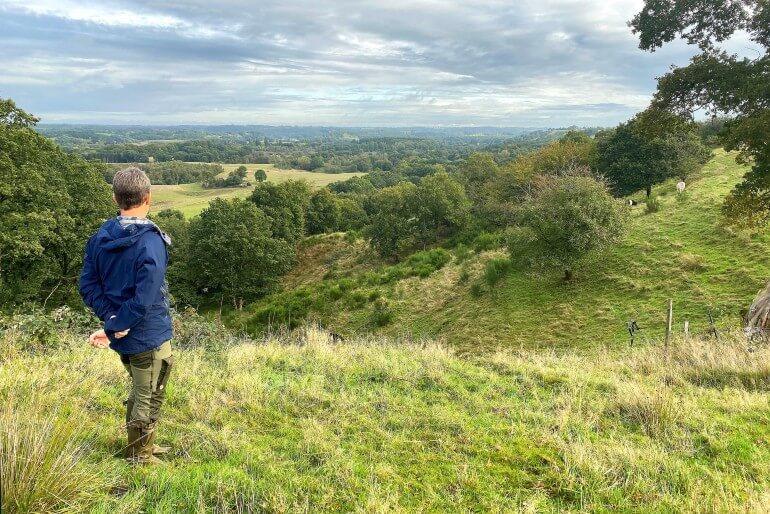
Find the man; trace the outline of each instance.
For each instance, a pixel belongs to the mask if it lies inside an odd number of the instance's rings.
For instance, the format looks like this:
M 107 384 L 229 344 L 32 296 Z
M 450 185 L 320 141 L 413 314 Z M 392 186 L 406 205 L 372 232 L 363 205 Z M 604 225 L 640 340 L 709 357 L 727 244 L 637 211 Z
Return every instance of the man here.
M 171 347 L 172 329 L 165 276 L 168 262 L 167 246 L 171 239 L 146 217 L 151 205 L 150 181 L 143 171 L 135 167 L 130 167 L 117 172 L 113 179 L 113 198 L 121 210 L 118 216 L 105 222 L 87 244 L 79 288 L 83 300 L 103 322 L 103 329 L 93 333 L 88 340 L 96 348 L 111 348 L 119 354 L 132 382 L 132 389 L 126 403 L 126 425 L 128 440 L 125 455 L 128 460 L 135 463 L 156 463 L 161 461 L 154 455 L 167 452 L 168 448 L 154 446 L 156 425 L 173 361 Z

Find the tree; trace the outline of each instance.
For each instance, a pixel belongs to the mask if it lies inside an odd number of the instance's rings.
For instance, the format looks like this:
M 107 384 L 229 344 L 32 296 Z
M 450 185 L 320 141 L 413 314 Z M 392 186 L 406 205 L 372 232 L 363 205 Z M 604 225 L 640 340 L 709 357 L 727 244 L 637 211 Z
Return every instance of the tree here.
M 574 265 L 591 252 L 600 251 L 617 241 L 622 236 L 626 212 L 623 206 L 611 196 L 605 184 L 589 176 L 568 175 L 564 176 L 542 176 L 537 180 L 531 199 L 523 204 L 518 214 L 518 226 L 514 228 L 509 243 L 510 252 L 515 261 L 527 260 L 543 266 L 562 269 L 566 281 L 572 280 Z
M 575 131 L 569 131 L 559 140 L 551 143 L 533 152 L 529 152 L 514 159 L 509 165 L 505 166 L 504 171 L 509 171 L 517 177 L 520 182 L 527 182 L 537 175 L 544 174 L 556 175 L 565 173 L 570 170 L 590 166 L 595 159 L 596 149 L 596 141 L 583 132 Z
M 320 155 L 313 155 L 310 159 L 308 169 L 311 171 L 315 170 L 324 166 L 324 160 L 322 156 Z
M 310 197 L 310 189 L 305 181 L 290 180 L 279 184 L 264 182 L 258 184 L 254 190 L 250 198 L 267 217 L 270 221 L 271 230 L 275 237 L 282 238 L 293 244 L 305 235 L 306 214 Z
M 267 175 L 264 169 L 257 169 L 255 172 L 255 180 L 260 183 L 266 181 L 267 179 Z
M 167 276 L 170 294 L 176 305 L 187 306 L 196 306 L 200 300 L 194 279 L 190 271 L 190 223 L 179 210 L 165 209 L 152 216 L 152 220 L 165 232 L 170 236 L 172 243 L 169 249 L 169 265 L 167 271 Z
M 0 99 L 0 306 L 28 301 L 45 301 L 54 298 L 59 303 L 76 299 L 75 285 L 82 262 L 83 249 L 87 239 L 114 211 L 110 189 L 103 179 L 104 166 L 88 163 L 77 157 L 63 152 L 57 145 L 35 132 L 33 128 L 37 118 L 16 107 L 13 101 Z
M 338 230 L 340 223 L 340 209 L 335 196 L 328 188 L 323 188 L 316 191 L 311 195 L 307 211 L 307 234 L 319 234 Z
M 765 0 L 645 0 L 645 5 L 630 23 L 634 33 L 639 35 L 640 49 L 654 51 L 677 38 L 683 38 L 690 44 L 698 45 L 701 53 L 692 58 L 687 66 L 673 69 L 659 80 L 653 106 L 690 117 L 697 109 L 704 109 L 714 115 L 723 113 L 734 117 L 725 124 L 722 140 L 727 150 L 739 150 L 739 161 L 754 165 L 742 182 L 731 193 L 725 203 L 725 211 L 732 220 L 753 224 L 765 222 L 770 218 L 770 147 L 767 143 L 770 132 L 770 65 L 770 4 Z M 719 46 L 738 31 L 744 31 L 757 46 L 755 57 L 744 59 L 726 52 Z
M 460 183 L 444 172 L 424 177 L 417 186 L 408 181 L 380 190 L 368 200 L 371 224 L 367 228 L 367 234 L 371 239 L 373 245 L 384 257 L 395 258 L 414 250 L 455 234 L 464 228 L 469 219 L 471 205 Z
M 417 240 L 416 233 L 417 218 L 414 212 L 414 202 L 417 186 L 409 182 L 403 182 L 396 185 L 382 189 L 367 199 L 368 206 L 366 210 L 371 213 L 370 217 L 371 223 L 366 228 L 366 234 L 371 240 L 372 245 L 383 256 L 394 259 L 407 251 L 415 248 Z
M 335 200 L 339 210 L 339 223 L 338 230 L 343 231 L 357 230 L 361 229 L 368 224 L 369 219 L 367 214 L 360 202 L 353 198 L 345 197 L 336 197 Z
M 471 205 L 465 193 L 463 186 L 443 171 L 426 177 L 421 180 L 415 192 L 412 209 L 417 219 L 416 224 L 418 242 L 425 245 L 456 234 L 465 227 L 469 219 Z
M 286 241 L 272 236 L 270 219 L 251 202 L 241 199 L 228 200 L 217 198 L 189 225 L 189 267 L 192 280 L 198 290 L 211 297 L 230 300 L 236 308 L 241 308 L 245 300 L 252 299 L 269 291 L 276 283 L 279 277 L 290 269 L 294 259 L 294 248 Z
M 678 117 L 659 111 L 645 111 L 628 122 L 620 125 L 614 130 L 597 135 L 598 143 L 595 169 L 608 180 L 615 194 L 625 195 L 644 189 L 649 198 L 653 185 L 671 178 L 685 178 L 704 164 L 710 158 L 710 151 L 703 145 L 694 125 L 684 122 Z

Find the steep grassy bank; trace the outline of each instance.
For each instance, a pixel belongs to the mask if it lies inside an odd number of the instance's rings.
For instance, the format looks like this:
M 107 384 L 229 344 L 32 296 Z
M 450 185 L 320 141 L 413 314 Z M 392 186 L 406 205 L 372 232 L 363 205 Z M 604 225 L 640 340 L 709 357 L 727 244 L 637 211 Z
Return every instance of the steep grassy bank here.
M 604 343 L 615 346 L 628 345 L 627 322 L 635 318 L 642 329 L 638 338 L 649 340 L 660 338 L 664 329 L 667 298 L 675 299 L 675 329 L 680 332 L 686 319 L 694 333 L 707 332 L 709 311 L 722 329 L 739 325 L 741 309 L 746 308 L 770 275 L 770 236 L 765 229 L 751 234 L 723 226 L 720 208 L 722 200 L 747 169 L 736 164 L 732 155 L 719 151 L 703 170 L 688 182 L 686 193 L 678 195 L 673 181 L 655 188 L 654 195 L 660 199 L 660 210 L 647 213 L 641 196 L 634 197 L 641 203 L 633 208 L 628 233 L 620 245 L 577 270 L 574 283 L 564 283 L 559 272 L 540 274 L 524 270 L 510 270 L 500 278 L 488 273 L 489 260 L 507 258 L 504 250 L 484 251 L 465 256 L 452 249 L 453 259 L 437 271 L 394 280 L 372 277 L 389 275 L 391 268 L 363 254 L 360 246 L 334 235 L 307 245 L 301 271 L 293 274 L 284 291 L 254 304 L 248 312 L 231 317 L 233 324 L 259 329 L 259 323 L 248 323 L 267 318 L 266 310 L 280 319 L 288 311 L 318 319 L 325 325 L 341 333 L 377 331 L 391 336 L 403 335 L 440 339 L 465 350 L 530 346 L 589 347 Z M 377 309 L 388 312 L 386 323 L 378 323 Z M 298 285 L 305 285 L 305 291 L 294 291 Z M 377 301 L 367 301 L 373 294 Z
M 176 362 L 159 439 L 175 447 L 165 466 L 133 470 L 112 456 L 123 446 L 121 401 L 125 394 L 125 373 L 113 352 L 92 350 L 81 336 L 66 333 L 41 347 L 25 329 L 7 328 L 2 335 L 2 365 L 0 369 L 0 435 L 3 512 L 299 512 L 474 511 L 511 512 L 618 511 L 763 512 L 770 508 L 770 436 L 768 399 L 770 350 L 763 346 L 750 353 L 744 340 L 675 342 L 668 359 L 657 348 L 639 348 L 611 357 L 599 352 L 582 355 L 535 351 L 501 352 L 468 359 L 433 344 L 399 344 L 380 338 L 333 344 L 324 333 L 312 330 L 257 342 L 231 337 L 205 323 L 192 320 L 179 329 Z

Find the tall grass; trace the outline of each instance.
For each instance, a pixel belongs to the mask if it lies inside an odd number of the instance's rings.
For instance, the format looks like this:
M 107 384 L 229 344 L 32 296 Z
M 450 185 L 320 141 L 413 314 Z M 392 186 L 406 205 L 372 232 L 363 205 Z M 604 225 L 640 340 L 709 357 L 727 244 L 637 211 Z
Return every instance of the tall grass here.
M 64 346 L 47 353 L 27 351 L 28 345 L 4 353 L 0 374 L 2 512 L 94 511 L 99 512 L 316 512 L 454 511 L 541 512 L 617 511 L 720 512 L 766 511 L 770 506 L 770 438 L 768 394 L 770 351 L 763 345 L 751 345 L 738 334 L 717 340 L 674 340 L 666 352 L 660 345 L 580 353 L 522 350 L 463 356 L 433 342 L 402 342 L 371 336 L 339 344 L 324 331 L 311 327 L 257 341 L 225 335 L 215 326 L 193 317 L 177 328 L 181 338 L 158 439 L 175 447 L 165 466 L 133 469 L 114 456 L 123 445 L 120 402 L 126 393 L 125 373 L 114 354 L 88 348 L 81 336 L 63 335 Z M 16 348 L 16 334 L 3 340 L 9 348 Z
M 5 403 L 0 409 L 0 474 L 1 479 L 0 490 L 2 497 L 2 511 L 8 513 L 59 512 L 79 510 L 109 489 L 111 479 L 104 471 L 85 465 L 84 461 L 91 449 L 88 443 L 82 441 L 83 434 L 74 420 L 62 419 L 47 419 L 35 416 L 29 409 L 30 405 L 29 401 L 21 404 L 23 409 L 13 410 Z

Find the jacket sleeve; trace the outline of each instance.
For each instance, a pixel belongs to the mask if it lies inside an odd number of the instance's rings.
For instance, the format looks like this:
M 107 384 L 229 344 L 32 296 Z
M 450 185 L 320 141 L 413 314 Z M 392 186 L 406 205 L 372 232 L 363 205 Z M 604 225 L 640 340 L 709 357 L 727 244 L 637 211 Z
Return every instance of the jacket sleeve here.
M 107 318 L 105 322 L 105 332 L 121 332 L 133 327 L 142 320 L 146 313 L 148 307 L 156 303 L 164 283 L 167 263 L 165 246 L 160 237 L 155 236 L 146 239 L 139 253 L 136 264 L 137 268 L 135 291 L 134 296 L 122 304 L 116 314 Z
M 112 304 L 105 296 L 103 290 L 102 285 L 94 259 L 94 240 L 92 237 L 86 246 L 83 267 L 79 281 L 79 293 L 84 302 L 94 313 L 98 317 L 104 322 L 110 315 L 114 314 Z

